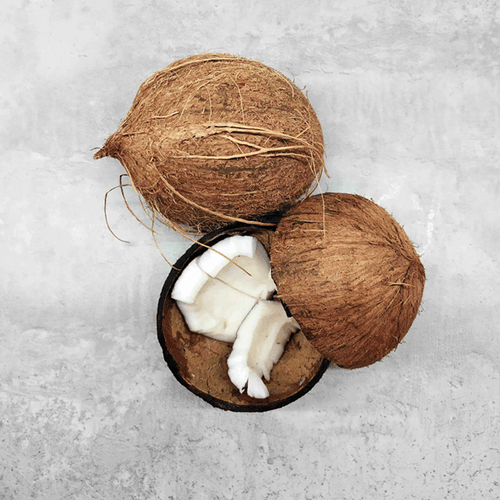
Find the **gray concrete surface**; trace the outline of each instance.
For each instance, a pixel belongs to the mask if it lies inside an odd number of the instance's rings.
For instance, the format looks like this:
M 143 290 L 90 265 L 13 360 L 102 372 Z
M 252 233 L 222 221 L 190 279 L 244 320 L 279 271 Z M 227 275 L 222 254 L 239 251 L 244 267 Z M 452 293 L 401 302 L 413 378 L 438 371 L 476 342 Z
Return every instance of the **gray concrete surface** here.
M 357 1 L 134 1 L 91 0 L 79 2 L 6 0 L 0 14 L 1 91 L 0 210 L 0 499 L 5 500 L 64 500 L 380 499 L 391 500 L 498 499 L 500 495 L 500 368 L 498 222 L 500 143 L 500 9 L 497 0 Z M 350 372 L 331 367 L 311 393 L 285 408 L 263 414 L 234 414 L 215 409 L 183 388 L 168 371 L 156 339 L 155 318 L 158 297 L 169 268 L 146 230 L 131 217 L 116 190 L 109 194 L 109 220 L 113 230 L 130 244 L 121 243 L 107 231 L 103 213 L 103 194 L 117 183 L 123 167 L 111 158 L 94 162 L 91 155 L 118 126 L 143 79 L 177 59 L 205 51 L 223 51 L 257 59 L 283 72 L 307 91 L 324 128 L 329 176 L 322 189 L 356 193 L 373 199 L 394 215 L 417 245 L 428 276 L 421 313 L 403 343 L 392 355 L 371 367 Z M 166 257 L 174 261 L 191 243 L 164 229 L 157 242 Z M 129 189 L 131 207 L 140 207 Z

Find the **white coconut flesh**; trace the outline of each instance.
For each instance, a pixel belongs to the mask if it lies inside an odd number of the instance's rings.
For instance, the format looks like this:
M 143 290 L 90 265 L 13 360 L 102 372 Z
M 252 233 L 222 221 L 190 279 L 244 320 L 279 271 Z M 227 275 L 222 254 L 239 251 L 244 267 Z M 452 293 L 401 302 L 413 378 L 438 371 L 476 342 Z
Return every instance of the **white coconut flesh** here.
M 263 246 L 255 237 L 238 235 L 226 238 L 217 243 L 197 258 L 190 262 L 180 275 L 170 295 L 176 302 L 191 332 L 202 334 L 217 340 L 233 343 L 233 348 L 228 360 L 229 377 L 234 385 L 242 392 L 246 389 L 249 396 L 256 398 L 268 398 L 269 392 L 261 377 L 269 381 L 272 368 L 281 356 L 292 333 L 300 329 L 294 318 L 288 317 L 280 301 L 270 299 L 277 289 L 271 275 L 269 257 Z
M 279 360 L 292 333 L 299 330 L 299 326 L 293 318 L 287 317 L 285 310 L 280 302 L 273 300 L 260 300 L 252 309 L 240 326 L 232 351 L 228 359 L 229 376 L 233 384 L 242 392 L 246 387 L 248 395 L 255 398 L 267 398 L 269 394 L 268 390 L 262 379 L 270 380 L 271 371 L 275 363 Z
M 276 290 L 276 286 L 271 276 L 271 269 L 269 257 L 262 243 L 254 237 L 236 235 L 222 240 L 215 244 L 198 258 L 198 266 L 210 276 L 218 279 L 232 287 L 257 299 L 268 299 Z
M 176 301 L 190 331 L 208 336 L 217 340 L 228 342 L 233 342 L 236 337 L 237 330 L 246 316 L 254 306 L 258 299 L 234 289 L 216 278 L 211 277 L 199 268 L 196 258 L 185 269 L 177 281 L 171 295 Z

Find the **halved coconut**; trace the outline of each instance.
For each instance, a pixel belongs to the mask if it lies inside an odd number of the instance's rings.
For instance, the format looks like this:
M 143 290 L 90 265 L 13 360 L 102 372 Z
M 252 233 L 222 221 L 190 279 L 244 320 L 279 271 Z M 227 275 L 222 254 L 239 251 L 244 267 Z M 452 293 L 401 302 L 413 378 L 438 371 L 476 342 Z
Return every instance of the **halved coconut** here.
M 287 212 L 281 220 L 274 236 L 271 251 L 272 274 L 281 299 L 285 302 L 311 344 L 332 362 L 346 368 L 356 368 L 366 366 L 380 360 L 399 345 L 418 313 L 425 283 L 425 272 L 417 252 L 403 229 L 388 212 L 370 200 L 358 195 L 333 193 L 311 197 Z
M 397 347 L 410 328 L 419 310 L 425 282 L 425 272 L 413 245 L 402 228 L 389 213 L 372 201 L 357 195 L 331 193 L 311 197 L 273 220 L 277 225 L 276 231 L 236 224 L 207 235 L 201 242 L 211 245 L 230 235 L 251 234 L 257 237 L 271 257 L 271 272 L 278 291 L 277 296 L 302 329 L 292 335 L 280 360 L 274 365 L 270 381 L 266 382 L 269 398 L 255 399 L 237 389 L 228 376 L 227 362 L 233 346 L 191 332 L 170 293 L 181 271 L 172 270 L 165 284 L 158 309 L 158 335 L 164 351 L 164 357 L 177 379 L 192 391 L 215 406 L 236 411 L 265 411 L 290 403 L 309 391 L 322 376 L 330 361 L 344 368 L 364 367 L 380 360 Z M 182 270 L 188 262 L 205 252 L 205 248 L 195 244 L 174 266 Z
M 329 363 L 306 339 L 301 331 L 292 333 L 278 362 L 272 369 L 271 378 L 265 382 L 270 396 L 258 400 L 245 392 L 241 393 L 239 389 L 229 378 L 228 359 L 233 349 L 233 345 L 190 330 L 177 301 L 172 296 L 172 292 L 184 269 L 206 252 L 211 252 L 196 243 L 179 259 L 170 273 L 165 283 L 160 297 L 157 316 L 158 338 L 163 350 L 164 358 L 177 380 L 192 392 L 216 407 L 227 410 L 243 412 L 262 412 L 285 406 L 301 397 L 312 389 L 327 369 Z M 200 239 L 202 243 L 213 246 L 232 235 L 254 235 L 264 250 L 268 252 L 272 238 L 273 230 L 245 224 L 233 224 L 223 229 L 215 231 Z M 262 370 L 262 375 L 267 376 L 271 367 L 265 366 Z M 254 361 L 250 359 L 250 364 L 255 365 Z M 279 217 L 271 221 L 276 223 Z

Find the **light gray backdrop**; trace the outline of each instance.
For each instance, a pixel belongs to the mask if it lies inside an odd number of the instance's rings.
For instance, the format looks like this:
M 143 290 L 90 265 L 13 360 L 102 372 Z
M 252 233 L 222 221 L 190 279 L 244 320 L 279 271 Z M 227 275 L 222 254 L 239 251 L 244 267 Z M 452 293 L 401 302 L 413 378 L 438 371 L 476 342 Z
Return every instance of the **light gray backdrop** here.
M 5 500 L 296 499 L 498 499 L 500 495 L 500 418 L 498 216 L 500 141 L 500 3 L 492 0 L 332 1 L 115 1 L 9 0 L 2 3 L 1 19 L 0 282 L 0 497 Z M 330 368 L 314 390 L 291 406 L 265 414 L 234 414 L 215 409 L 183 388 L 168 371 L 156 339 L 155 318 L 158 297 L 169 268 L 148 233 L 129 213 L 116 190 L 109 195 L 109 221 L 115 233 L 130 244 L 118 242 L 107 230 L 103 213 L 103 194 L 117 184 L 122 167 L 115 159 L 93 160 L 92 155 L 125 115 L 142 80 L 177 59 L 206 51 L 222 51 L 257 59 L 285 74 L 306 90 L 324 128 L 329 176 L 321 185 L 324 190 L 359 193 L 381 204 L 401 223 L 418 248 L 428 276 L 421 313 L 403 343 L 393 354 L 372 367 L 351 371 Z M 190 243 L 166 229 L 157 240 L 164 255 L 174 261 Z M 131 207 L 140 207 L 129 190 Z

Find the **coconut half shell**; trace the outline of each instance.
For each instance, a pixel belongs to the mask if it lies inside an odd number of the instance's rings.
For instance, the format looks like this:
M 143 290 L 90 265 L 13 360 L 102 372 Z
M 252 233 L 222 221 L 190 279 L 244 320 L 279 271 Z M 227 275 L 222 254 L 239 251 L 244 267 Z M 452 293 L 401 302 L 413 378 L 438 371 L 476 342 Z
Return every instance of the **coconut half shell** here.
M 306 339 L 301 330 L 292 335 L 284 353 L 271 372 L 271 380 L 266 383 L 270 396 L 264 399 L 251 398 L 245 393 L 240 393 L 230 380 L 228 373 L 227 359 L 232 350 L 232 344 L 216 340 L 190 331 L 176 303 L 170 296 L 177 278 L 188 263 L 205 251 L 205 247 L 195 244 L 178 260 L 166 280 L 162 290 L 158 306 L 157 319 L 158 340 L 162 348 L 165 361 L 176 378 L 183 386 L 215 407 L 236 412 L 264 412 L 285 406 L 306 394 L 320 379 L 330 364 Z M 223 229 L 208 234 L 199 241 L 207 245 L 212 245 L 221 239 L 236 234 L 250 234 L 258 238 L 269 252 L 274 229 L 265 229 L 245 224 L 233 224 Z M 267 217 L 266 222 L 272 222 Z
M 356 368 L 366 366 L 380 360 L 399 345 L 418 313 L 425 283 L 425 272 L 413 245 L 402 228 L 389 213 L 372 201 L 358 195 L 327 193 L 313 196 L 293 207 L 283 216 L 274 235 L 270 254 L 273 278 L 281 298 L 299 324 L 310 343 L 329 360 L 344 368 Z

